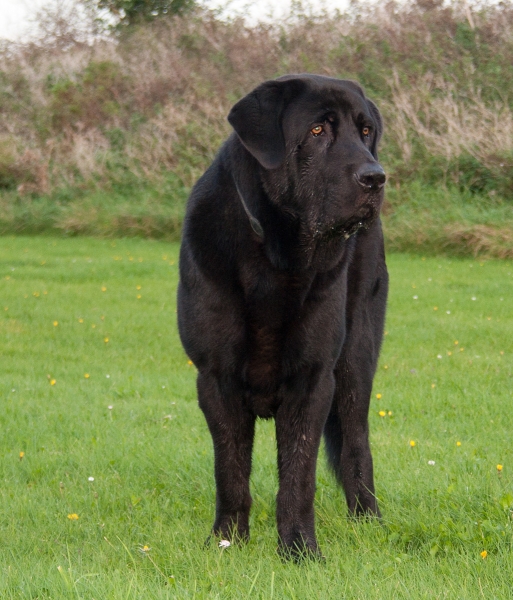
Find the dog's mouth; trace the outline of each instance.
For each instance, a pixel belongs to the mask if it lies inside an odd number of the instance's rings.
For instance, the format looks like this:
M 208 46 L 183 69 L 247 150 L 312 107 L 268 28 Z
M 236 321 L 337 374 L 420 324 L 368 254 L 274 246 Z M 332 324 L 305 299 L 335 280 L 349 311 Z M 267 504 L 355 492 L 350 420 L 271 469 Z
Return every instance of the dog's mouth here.
M 347 240 L 361 229 L 368 227 L 370 219 L 363 219 L 358 221 L 351 225 L 344 227 L 340 234 Z
M 364 213 L 360 214 L 324 229 L 321 235 L 324 239 L 329 240 L 337 238 L 338 239 L 342 238 L 346 240 L 348 239 L 362 229 L 367 229 L 375 219 L 377 216 L 377 211 L 370 209 Z

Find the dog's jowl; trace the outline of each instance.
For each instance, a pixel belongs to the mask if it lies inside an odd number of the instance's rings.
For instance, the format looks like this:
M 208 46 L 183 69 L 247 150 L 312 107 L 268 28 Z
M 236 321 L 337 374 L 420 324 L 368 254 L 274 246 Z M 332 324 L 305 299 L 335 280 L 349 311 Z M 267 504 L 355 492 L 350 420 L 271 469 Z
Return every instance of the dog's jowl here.
M 329 463 L 344 490 L 350 514 L 379 514 L 374 491 L 372 459 L 368 439 L 368 414 L 372 383 L 382 339 L 388 283 L 380 215 L 386 176 L 378 161 L 377 146 L 383 128 L 380 113 L 356 82 L 303 73 L 264 82 L 233 106 L 228 119 L 234 131 L 192 191 L 188 204 L 181 247 L 178 304 L 179 331 L 185 350 L 198 369 L 197 387 L 199 402 L 213 439 L 215 457 L 216 509 L 213 533 L 227 539 L 249 537 L 250 479 L 255 419 L 275 418 L 278 459 L 277 523 L 280 549 L 285 555 L 320 554 L 315 535 L 314 502 L 316 462 L 322 433 L 325 439 Z

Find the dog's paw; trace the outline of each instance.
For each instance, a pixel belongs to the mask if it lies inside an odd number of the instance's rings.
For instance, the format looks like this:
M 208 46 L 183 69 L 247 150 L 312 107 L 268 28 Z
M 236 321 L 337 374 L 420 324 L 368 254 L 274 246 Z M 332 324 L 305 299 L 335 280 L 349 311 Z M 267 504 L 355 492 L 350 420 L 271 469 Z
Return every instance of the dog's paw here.
M 322 562 L 326 560 L 315 540 L 305 541 L 301 536 L 290 543 L 285 543 L 280 539 L 277 550 L 277 551 L 282 560 L 288 561 L 292 561 L 299 564 L 307 560 L 312 560 Z

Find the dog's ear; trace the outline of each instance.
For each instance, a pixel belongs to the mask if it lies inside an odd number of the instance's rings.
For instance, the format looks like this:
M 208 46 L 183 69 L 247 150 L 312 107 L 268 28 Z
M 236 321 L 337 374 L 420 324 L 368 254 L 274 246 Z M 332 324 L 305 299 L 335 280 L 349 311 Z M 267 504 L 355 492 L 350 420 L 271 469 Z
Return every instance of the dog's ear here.
M 304 82 L 295 78 L 280 81 L 276 80 L 265 82 L 235 104 L 228 115 L 228 119 L 244 146 L 258 161 L 262 166 L 268 169 L 274 169 L 281 165 L 285 157 L 285 141 L 282 127 L 283 113 L 289 102 L 304 89 Z
M 374 119 L 376 127 L 376 133 L 371 150 L 373 157 L 378 161 L 377 147 L 383 132 L 383 123 L 381 115 L 376 105 L 370 99 L 366 99 L 372 115 Z

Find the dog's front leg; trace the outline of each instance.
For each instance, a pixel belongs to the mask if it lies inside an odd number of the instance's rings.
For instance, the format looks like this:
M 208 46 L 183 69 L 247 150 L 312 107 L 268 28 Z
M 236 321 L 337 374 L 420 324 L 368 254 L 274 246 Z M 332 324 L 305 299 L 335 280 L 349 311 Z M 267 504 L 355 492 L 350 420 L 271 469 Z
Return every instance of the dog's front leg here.
M 233 388 L 221 391 L 218 382 L 214 376 L 200 374 L 197 381 L 199 404 L 206 418 L 213 441 L 215 461 L 216 501 L 216 516 L 213 528 L 213 534 L 228 539 L 239 538 L 243 540 L 249 539 L 249 514 L 252 501 L 249 486 L 255 417 L 243 407 L 241 398 Z
M 314 507 L 316 465 L 320 441 L 324 425 L 331 403 L 334 387 L 334 379 L 331 372 L 312 377 L 318 381 L 312 386 L 312 378 L 301 377 L 294 387 L 288 391 L 276 415 L 276 428 L 278 456 L 279 490 L 277 497 L 277 517 L 279 540 L 279 549 L 282 554 L 297 559 L 305 555 L 322 556 L 316 541 Z

